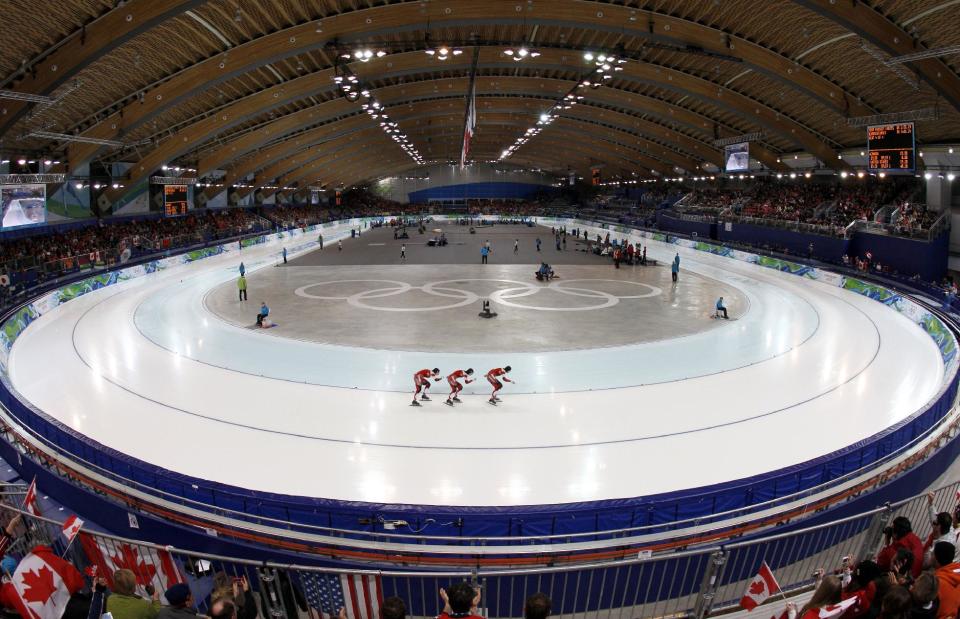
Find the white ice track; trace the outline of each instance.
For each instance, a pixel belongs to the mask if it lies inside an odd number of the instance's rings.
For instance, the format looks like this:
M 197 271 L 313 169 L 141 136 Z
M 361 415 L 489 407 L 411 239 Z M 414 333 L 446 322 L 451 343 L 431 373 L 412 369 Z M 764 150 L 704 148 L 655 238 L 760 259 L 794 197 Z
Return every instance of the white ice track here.
M 925 406 L 940 388 L 944 369 L 936 346 L 922 330 L 885 306 L 851 292 L 737 261 L 681 248 L 684 271 L 695 271 L 735 286 L 751 301 L 743 318 L 693 336 L 599 352 L 492 355 L 466 355 L 362 350 L 312 344 L 234 327 L 207 312 L 202 299 L 213 286 L 236 277 L 237 254 L 207 259 L 97 291 L 63 305 L 30 326 L 14 345 L 10 365 L 12 384 L 27 400 L 73 429 L 119 451 L 178 473 L 256 490 L 333 499 L 430 505 L 521 505 L 574 502 L 640 496 L 729 481 L 796 464 L 852 444 L 891 425 Z M 411 374 L 422 367 L 492 367 L 512 363 L 518 386 L 508 385 L 498 408 L 486 404 L 486 384 L 452 410 L 436 399 L 422 408 L 409 407 Z M 276 246 L 244 249 L 242 257 L 250 269 L 273 265 Z M 650 257 L 669 261 L 677 247 L 650 242 Z

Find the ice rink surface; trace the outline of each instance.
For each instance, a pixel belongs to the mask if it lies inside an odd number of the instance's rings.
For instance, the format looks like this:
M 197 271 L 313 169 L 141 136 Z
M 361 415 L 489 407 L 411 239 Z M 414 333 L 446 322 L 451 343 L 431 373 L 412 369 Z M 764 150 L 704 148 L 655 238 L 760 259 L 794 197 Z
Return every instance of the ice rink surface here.
M 433 505 L 516 505 L 575 502 L 641 496 L 725 482 L 796 464 L 853 444 L 916 412 L 936 396 L 945 371 L 936 346 L 920 328 L 877 302 L 832 286 L 683 248 L 681 283 L 674 289 L 666 266 L 619 272 L 600 259 L 564 268 L 578 277 L 556 280 L 576 294 L 530 288 L 531 265 L 451 264 L 442 276 L 419 265 L 276 266 L 275 247 L 252 247 L 242 251 L 251 285 L 270 292 L 278 327 L 264 331 L 248 328 L 260 300 L 252 293 L 246 313 L 232 303 L 238 263 L 236 254 L 211 258 L 90 293 L 64 305 L 33 324 L 16 341 L 9 364 L 13 386 L 30 402 L 75 430 L 117 450 L 172 471 L 255 490 L 345 500 Z M 518 385 L 507 385 L 500 406 L 489 406 L 486 382 L 469 385 L 459 406 L 444 406 L 446 381 L 434 384 L 431 403 L 410 407 L 411 374 L 425 367 L 486 369 L 510 363 Z M 564 346 L 538 347 L 510 334 L 485 338 L 475 314 L 481 298 L 491 298 L 494 311 L 524 316 L 506 331 L 532 323 L 564 338 Z M 463 350 L 424 338 L 424 320 L 440 331 L 469 320 Z M 716 292 L 731 294 L 732 322 L 711 319 Z M 678 247 L 650 241 L 649 256 L 667 263 Z M 345 241 L 344 252 L 357 251 L 369 238 Z M 332 327 L 307 326 L 329 314 Z M 390 333 L 366 339 L 356 333 Z

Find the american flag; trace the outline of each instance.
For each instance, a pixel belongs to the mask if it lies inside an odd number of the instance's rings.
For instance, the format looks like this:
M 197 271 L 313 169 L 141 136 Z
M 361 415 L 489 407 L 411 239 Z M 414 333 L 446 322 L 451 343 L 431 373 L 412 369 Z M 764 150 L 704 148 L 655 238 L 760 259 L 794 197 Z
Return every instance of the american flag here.
M 380 619 L 380 609 L 383 599 L 382 581 L 380 575 L 343 575 L 303 573 L 301 577 L 303 589 L 310 608 L 319 612 L 321 617 L 328 615 L 335 617 L 341 608 L 346 608 L 347 619 Z

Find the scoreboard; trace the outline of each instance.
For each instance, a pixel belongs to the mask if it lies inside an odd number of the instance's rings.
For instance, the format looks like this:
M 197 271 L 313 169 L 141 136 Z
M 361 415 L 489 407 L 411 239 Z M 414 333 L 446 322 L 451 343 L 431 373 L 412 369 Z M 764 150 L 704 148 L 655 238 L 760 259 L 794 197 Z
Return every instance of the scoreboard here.
M 164 204 L 165 216 L 177 216 L 187 214 L 188 208 L 188 193 L 186 185 L 163 185 L 164 197 Z
M 875 171 L 899 171 L 912 172 L 915 168 L 915 131 L 913 123 L 897 123 L 899 124 L 877 125 L 868 127 L 868 169 Z

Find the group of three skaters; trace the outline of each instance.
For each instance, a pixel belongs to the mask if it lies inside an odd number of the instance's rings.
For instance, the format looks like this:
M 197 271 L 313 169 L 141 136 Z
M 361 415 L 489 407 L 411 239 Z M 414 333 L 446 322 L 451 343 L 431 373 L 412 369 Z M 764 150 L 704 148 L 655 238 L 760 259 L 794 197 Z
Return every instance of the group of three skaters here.
M 430 399 L 427 394 L 431 378 L 436 382 L 441 380 L 440 371 L 437 367 L 432 370 L 424 369 L 414 374 L 415 392 L 413 396 L 412 406 L 421 406 L 416 397 L 420 395 L 421 400 L 429 401 Z M 451 406 L 461 401 L 458 396 L 463 387 L 459 380 L 463 378 L 466 385 L 474 381 L 471 377 L 475 372 L 471 367 L 465 370 L 459 369 L 446 376 L 451 390 L 445 403 Z M 489 402 L 494 405 L 501 400 L 497 396 L 498 391 L 504 386 L 501 381 L 513 383 L 517 382 L 510 379 L 506 376 L 511 370 L 510 366 L 492 369 L 486 373 L 485 377 L 493 388 Z

